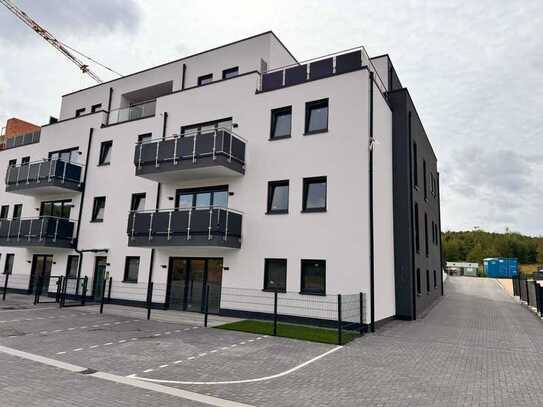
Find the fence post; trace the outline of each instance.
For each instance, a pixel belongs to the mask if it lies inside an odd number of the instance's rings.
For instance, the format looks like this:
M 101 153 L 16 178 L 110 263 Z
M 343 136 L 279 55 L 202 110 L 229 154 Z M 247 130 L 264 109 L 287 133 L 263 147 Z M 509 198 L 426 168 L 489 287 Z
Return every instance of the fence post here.
M 60 276 L 57 281 L 57 289 L 55 298 L 55 302 L 58 303 L 59 303 L 60 299 L 60 296 L 63 279 L 65 277 L 61 276 Z
M 274 311 L 273 330 L 273 336 L 277 336 L 277 330 L 278 314 L 277 310 L 278 308 L 278 292 L 277 288 L 275 288 L 274 293 Z
M 65 279 L 64 279 L 61 291 L 59 307 L 60 308 L 64 307 L 67 288 L 68 277 Z M 77 287 L 77 282 L 76 285 Z
M 88 277 L 89 276 L 85 276 L 83 280 L 82 294 L 81 305 L 85 306 L 86 297 L 87 293 Z
M 364 309 L 363 298 L 363 294 L 361 291 L 359 294 L 359 302 L 360 322 L 360 335 L 363 336 L 364 334 L 364 328 L 363 324 L 364 322 L 363 317 Z
M 112 302 L 111 301 L 111 297 L 112 283 L 112 277 L 109 278 L 108 296 L 108 303 Z
M 5 301 L 6 297 L 9 275 L 11 274 L 7 273 L 9 274 L 5 274 L 4 286 L 3 289 L 2 300 Z
M 153 289 L 154 283 L 152 282 L 150 282 L 148 286 L 147 301 L 147 320 L 150 320 L 151 313 L 152 299 L 153 293 Z
M 104 279 L 102 283 L 102 295 L 100 303 L 100 314 L 103 314 L 103 310 L 105 297 L 106 281 L 108 280 Z
M 208 312 L 209 300 L 209 296 L 210 286 L 208 285 L 206 285 L 205 298 L 205 305 L 204 312 L 205 310 L 204 321 L 204 327 L 207 327 L 208 325 Z
M 527 277 L 525 281 L 526 291 L 526 300 L 528 307 L 530 302 L 529 297 L 529 286 Z
M 338 310 L 338 345 L 342 345 L 342 308 L 341 303 L 342 301 L 341 294 L 337 294 Z

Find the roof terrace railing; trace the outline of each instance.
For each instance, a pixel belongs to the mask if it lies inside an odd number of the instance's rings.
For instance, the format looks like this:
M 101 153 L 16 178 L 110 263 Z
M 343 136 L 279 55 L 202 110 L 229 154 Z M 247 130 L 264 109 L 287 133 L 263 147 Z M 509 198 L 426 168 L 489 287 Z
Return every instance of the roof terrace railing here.
M 298 63 L 272 69 L 262 74 L 258 90 L 262 92 L 278 89 L 284 87 L 303 83 L 307 81 L 329 77 L 335 75 L 354 71 L 366 67 L 373 73 L 377 86 L 383 95 L 387 92 L 387 88 L 366 51 L 364 47 L 361 46 L 304 61 Z
M 0 139 L 0 150 L 4 150 L 22 146 L 30 144 L 37 143 L 40 141 L 40 137 L 41 131 L 34 132 L 17 135 L 12 137 L 2 136 Z
M 135 104 L 127 107 L 111 110 L 108 117 L 108 125 L 125 122 L 138 119 L 154 116 L 156 111 L 156 99 L 153 99 Z

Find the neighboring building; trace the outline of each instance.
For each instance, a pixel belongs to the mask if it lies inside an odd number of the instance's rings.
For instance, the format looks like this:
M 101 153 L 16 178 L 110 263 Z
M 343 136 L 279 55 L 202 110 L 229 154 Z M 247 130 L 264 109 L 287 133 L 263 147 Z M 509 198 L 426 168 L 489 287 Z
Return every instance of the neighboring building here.
M 469 276 L 476 277 L 479 267 L 479 263 L 461 262 L 446 262 L 446 268 L 448 275 Z
M 317 303 L 336 298 L 334 294 L 364 292 L 367 296 L 366 324 L 396 317 L 414 319 L 443 293 L 440 252 L 439 179 L 436 159 L 407 90 L 403 88 L 387 55 L 369 59 L 363 47 L 301 64 L 271 31 L 62 96 L 59 122 L 42 126 L 40 142 L 0 152 L 6 182 L 0 193 L 0 255 L 4 270 L 14 270 L 10 280 L 21 290 L 31 290 L 40 275 L 89 276 L 89 295 L 99 295 L 104 274 L 113 278 L 112 300 L 143 305 L 150 280 L 154 283 L 153 302 L 170 309 L 200 310 L 206 282 L 218 301 L 214 310 L 242 313 L 262 310 L 261 304 L 269 300 L 268 290 L 288 291 L 291 298 L 312 299 Z M 222 295 L 226 289 L 250 290 L 250 302 Z M 297 315 L 316 318 L 301 309 Z
M 17 118 L 9 118 L 7 121 L 5 126 L 0 133 L 0 150 L 28 144 L 39 141 L 40 131 L 41 127 Z
M 494 278 L 510 278 L 518 275 L 518 259 L 514 258 L 484 258 L 484 269 L 486 276 Z

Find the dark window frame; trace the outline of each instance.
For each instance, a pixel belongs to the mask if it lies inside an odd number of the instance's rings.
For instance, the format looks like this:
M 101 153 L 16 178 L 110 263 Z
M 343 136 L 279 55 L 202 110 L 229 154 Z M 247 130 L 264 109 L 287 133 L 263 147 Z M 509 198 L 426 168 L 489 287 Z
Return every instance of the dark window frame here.
M 65 274 L 66 278 L 77 278 L 78 270 L 79 266 L 80 256 L 78 255 L 68 255 L 67 260 L 66 268 L 66 272 Z M 77 261 L 75 268 L 75 276 L 70 275 L 71 267 L 71 261 L 73 260 L 76 259 Z
M 427 167 L 426 160 L 423 159 L 423 180 L 424 186 L 423 184 L 424 198 L 426 202 L 428 200 L 428 196 L 427 177 Z
M 8 162 L 8 167 L 15 167 L 17 164 L 17 159 L 10 159 Z
M 106 197 L 104 196 L 97 196 L 99 197 L 94 197 L 93 201 L 93 205 L 91 217 L 91 222 L 94 223 L 100 223 L 104 221 L 105 213 L 106 201 Z M 104 217 L 102 218 L 97 218 L 98 212 L 98 204 L 102 199 L 103 201 Z
M 418 188 L 419 184 L 418 163 L 418 146 L 416 142 L 413 142 L 413 178 L 414 188 Z
M 234 127 L 233 118 L 232 116 L 221 119 L 196 123 L 188 125 L 181 126 L 180 133 L 181 137 L 183 137 L 187 134 L 189 136 L 196 134 L 202 134 L 202 128 L 213 126 L 215 129 L 219 129 L 219 124 L 224 122 L 228 122 L 228 121 L 232 122 L 232 127 Z
M 111 158 L 112 152 L 113 140 L 107 140 L 109 141 L 105 141 L 101 142 L 100 147 L 99 155 L 98 166 L 107 166 L 111 164 Z M 110 156 L 109 161 L 106 162 L 105 159 L 106 148 L 110 149 L 109 150 L 109 154 Z
M 433 288 L 436 289 L 438 285 L 437 282 L 437 272 L 434 268 L 433 273 L 433 278 L 434 276 L 433 284 Z
M 421 281 L 420 268 L 417 268 L 416 271 L 416 285 L 417 295 L 422 295 L 422 286 Z
M 282 293 L 286 293 L 287 281 L 288 263 L 286 258 L 264 258 L 264 274 L 263 291 L 275 292 L 276 290 Z M 269 268 L 272 263 L 280 264 L 284 266 L 284 288 L 269 287 Z
M 74 151 L 79 151 L 79 147 L 73 147 L 65 149 L 50 151 L 48 154 L 48 160 L 50 161 L 53 159 L 51 158 L 54 154 L 58 154 L 59 156 L 59 159 L 57 160 L 61 160 L 60 157 L 61 154 L 64 153 L 71 153 Z
M 14 253 L 7 253 L 5 256 L 5 260 L 3 274 L 7 274 L 11 275 L 13 272 L 14 261 L 15 255 Z M 8 270 L 8 264 L 9 266 L 9 273 Z M 8 261 L 11 259 L 11 262 Z
M 300 294 L 305 295 L 309 295 L 326 296 L 326 260 L 322 259 L 301 259 L 300 268 Z M 309 290 L 306 288 L 304 288 L 304 263 L 314 263 L 316 262 L 320 263 L 324 265 L 324 276 L 322 276 L 322 289 L 318 291 L 314 290 Z
M 30 158 L 32 157 L 28 156 L 26 156 L 21 158 L 21 165 L 24 165 L 30 163 Z
M 239 76 L 239 66 L 234 66 L 236 67 L 229 68 L 222 71 L 222 78 L 223 80 L 233 78 L 237 76 Z M 227 76 L 233 73 L 235 72 L 235 74 L 230 76 Z
M 306 213 L 325 212 L 327 211 L 327 176 L 320 176 L 314 177 L 303 178 L 303 187 L 302 208 L 302 213 Z M 307 199 L 308 197 L 309 185 L 315 183 L 325 183 L 324 207 L 311 208 L 307 208 Z
M 0 219 L 8 219 L 9 213 L 9 205 L 2 205 L 0 208 Z
M 83 115 L 85 113 L 86 109 L 85 107 L 77 109 L 76 109 L 75 113 L 75 117 L 79 117 Z
M 146 199 L 146 193 L 133 193 L 131 196 L 130 209 L 131 211 L 135 211 L 137 210 L 137 206 L 139 206 L 139 200 L 141 200 L 141 198 Z M 138 203 L 138 205 L 135 204 Z
M 12 206 L 14 207 L 13 208 L 12 219 L 17 219 L 22 218 L 22 216 L 23 204 L 16 204 Z M 20 211 L 19 216 L 16 216 L 16 212 L 17 212 Z
M 284 139 L 292 137 L 292 105 L 288 106 L 277 108 L 271 110 L 270 129 L 270 135 L 269 140 L 271 141 Z M 288 135 L 274 136 L 275 131 L 277 123 L 277 118 L 282 115 L 287 115 L 285 114 L 290 114 L 290 131 Z
M 288 214 L 289 210 L 290 200 L 290 186 L 289 180 L 280 180 L 276 181 L 269 181 L 268 186 L 267 207 L 266 214 L 272 215 L 279 214 Z M 285 186 L 288 188 L 287 195 L 287 209 L 272 209 L 274 188 L 278 186 Z
M 138 140 L 138 143 L 141 143 L 145 141 L 152 140 L 152 136 L 153 137 L 151 132 L 147 132 L 149 133 L 144 133 L 140 134 L 137 136 Z M 146 139 L 147 139 L 148 137 L 148 140 L 143 140 Z
M 96 112 L 102 108 L 102 103 L 97 103 L 99 104 L 95 104 L 91 106 L 91 113 L 95 113 Z
M 328 97 L 323 99 L 307 102 L 306 101 L 305 110 L 305 118 L 304 135 L 310 135 L 328 132 L 329 130 L 329 101 Z M 309 129 L 311 110 L 323 107 L 326 106 L 326 128 L 318 129 L 309 131 Z
M 415 232 L 414 230 L 415 236 L 415 247 L 416 253 L 420 253 L 420 229 L 419 222 L 420 224 L 419 214 L 419 206 L 417 202 L 415 202 L 414 207 L 414 224 Z
M 123 283 L 137 284 L 139 276 L 140 261 L 140 256 L 126 256 L 125 259 L 125 264 L 123 276 Z M 129 265 L 132 260 L 137 260 L 137 271 L 136 278 L 135 280 L 131 279 L 128 279 Z
M 198 193 L 211 193 L 210 202 L 210 207 L 213 207 L 215 205 L 214 198 L 214 193 L 223 192 L 227 192 L 228 197 L 228 185 L 218 185 L 216 186 L 201 187 L 189 188 L 184 188 L 176 189 L 175 194 L 175 209 L 179 209 L 179 196 L 184 195 L 192 195 L 192 208 L 196 207 Z
M 209 74 L 207 74 L 199 76 L 197 80 L 198 86 L 203 86 L 213 82 L 213 74 L 211 73 Z M 209 81 L 204 83 L 202 82 L 206 81 L 209 80 Z
M 428 268 L 426 271 L 426 285 L 427 293 L 428 295 L 431 291 L 430 286 L 430 271 Z
M 61 204 L 61 212 L 63 212 L 65 207 L 68 207 L 67 203 L 68 204 L 70 205 L 69 209 L 71 214 L 71 210 L 73 207 L 72 199 L 65 199 L 63 200 L 55 200 L 41 201 L 40 205 L 40 209 L 39 214 L 40 212 L 40 217 L 43 216 L 54 216 L 52 215 L 45 215 L 43 214 L 45 205 L 50 204 Z M 64 219 L 68 219 L 71 217 L 68 217 Z
M 428 259 L 429 255 L 429 240 L 428 221 L 428 215 L 426 211 L 424 214 L 424 221 L 425 241 L 425 255 Z

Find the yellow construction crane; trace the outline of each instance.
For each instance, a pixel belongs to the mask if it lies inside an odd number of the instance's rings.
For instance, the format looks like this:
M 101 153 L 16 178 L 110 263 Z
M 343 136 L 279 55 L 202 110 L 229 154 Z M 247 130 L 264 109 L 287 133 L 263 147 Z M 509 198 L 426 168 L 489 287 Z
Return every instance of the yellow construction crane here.
M 122 77 L 122 75 L 108 67 L 103 65 L 97 61 L 85 55 L 71 47 L 61 42 L 57 39 L 49 32 L 35 21 L 23 11 L 16 6 L 9 0 L 0 0 L 0 3 L 3 5 L 34 31 L 64 55 L 71 61 L 76 64 L 83 73 L 88 75 L 98 83 L 104 82 L 91 70 L 90 70 L 88 65 L 84 63 L 70 52 L 70 50 L 93 62 L 114 73 Z

